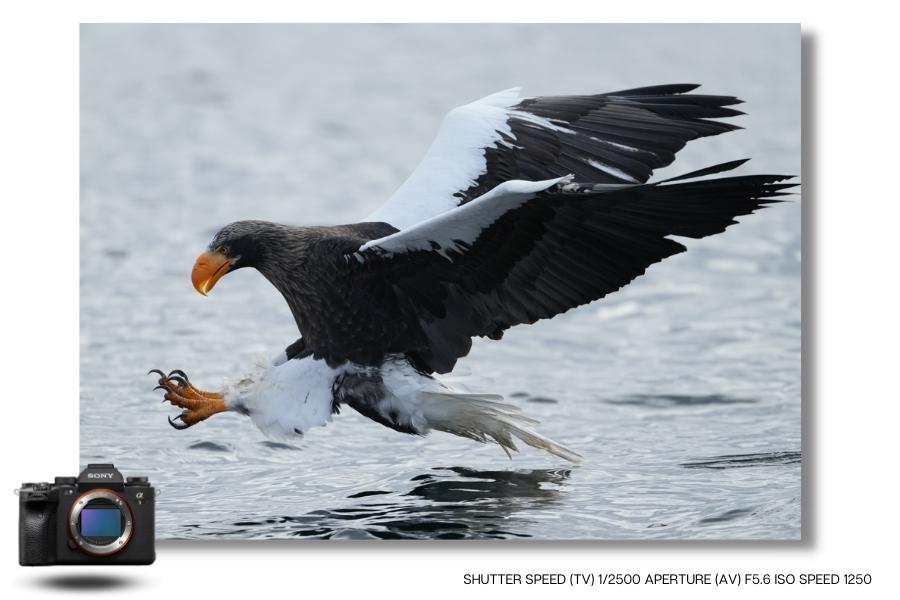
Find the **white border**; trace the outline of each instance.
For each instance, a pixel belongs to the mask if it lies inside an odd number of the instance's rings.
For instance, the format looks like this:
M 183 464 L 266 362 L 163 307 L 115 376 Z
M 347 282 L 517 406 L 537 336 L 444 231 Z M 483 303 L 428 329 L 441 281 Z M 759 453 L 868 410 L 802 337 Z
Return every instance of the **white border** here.
M 462 594 L 543 597 L 548 593 L 601 594 L 612 590 L 462 586 L 463 572 L 598 572 L 602 571 L 871 572 L 876 581 L 868 590 L 886 598 L 894 588 L 896 515 L 894 488 L 898 395 L 894 376 L 898 354 L 897 231 L 900 215 L 893 179 L 896 150 L 896 20 L 875 3 L 705 2 L 646 0 L 638 3 L 552 2 L 530 10 L 521 2 L 455 1 L 450 8 L 422 2 L 329 2 L 317 10 L 289 1 L 156 2 L 5 2 L 0 20 L 0 207 L 2 356 L 3 376 L 3 479 L 11 490 L 21 481 L 75 474 L 78 451 L 78 379 L 77 38 L 79 21 L 458 21 L 611 22 L 756 21 L 801 22 L 815 49 L 814 100 L 806 102 L 804 183 L 805 239 L 805 370 L 814 408 L 805 415 L 804 459 L 813 508 L 805 512 L 807 538 L 803 544 L 432 544 L 356 544 L 164 545 L 154 567 L 108 569 L 87 573 L 114 576 L 129 598 L 159 597 L 160 593 L 203 595 L 312 597 L 337 594 L 446 597 Z M 84 575 L 83 568 L 21 569 L 16 566 L 17 500 L 9 494 L 1 520 L 3 584 L 18 598 L 49 594 L 61 575 Z M 798 586 L 740 589 L 741 595 L 852 594 L 857 589 Z M 721 589 L 670 586 L 661 589 L 617 590 L 617 594 L 633 596 L 655 590 L 676 597 L 728 593 Z M 110 390 L 109 410 L 116 411 L 116 390 Z

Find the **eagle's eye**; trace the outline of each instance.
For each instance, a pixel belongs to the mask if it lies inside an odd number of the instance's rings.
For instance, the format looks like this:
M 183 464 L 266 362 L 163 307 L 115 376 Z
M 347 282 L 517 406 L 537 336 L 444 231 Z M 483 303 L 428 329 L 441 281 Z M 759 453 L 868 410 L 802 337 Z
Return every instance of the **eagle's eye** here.
M 224 255 L 227 255 L 229 251 L 229 247 L 226 245 L 222 245 L 218 247 L 216 251 Z

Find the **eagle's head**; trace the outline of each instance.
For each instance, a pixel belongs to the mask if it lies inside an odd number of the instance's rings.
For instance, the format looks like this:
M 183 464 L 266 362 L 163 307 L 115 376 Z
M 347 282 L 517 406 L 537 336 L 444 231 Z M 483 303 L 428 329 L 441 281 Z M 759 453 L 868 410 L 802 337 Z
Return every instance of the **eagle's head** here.
M 238 221 L 225 226 L 216 233 L 205 252 L 199 255 L 192 269 L 191 280 L 196 290 L 205 296 L 226 273 L 245 267 L 254 267 L 259 268 L 266 259 L 268 246 L 267 242 L 278 225 L 262 221 Z

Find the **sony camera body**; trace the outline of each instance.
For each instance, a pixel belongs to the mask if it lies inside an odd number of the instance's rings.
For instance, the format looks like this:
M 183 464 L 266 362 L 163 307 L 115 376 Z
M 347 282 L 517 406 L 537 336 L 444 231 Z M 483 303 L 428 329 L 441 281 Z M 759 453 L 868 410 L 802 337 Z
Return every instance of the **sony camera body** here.
M 22 566 L 52 565 L 113 564 L 141 565 L 150 564 L 155 560 L 155 491 L 146 477 L 124 477 L 112 464 L 89 464 L 78 477 L 56 477 L 54 483 L 23 483 L 18 493 L 20 501 L 19 561 Z

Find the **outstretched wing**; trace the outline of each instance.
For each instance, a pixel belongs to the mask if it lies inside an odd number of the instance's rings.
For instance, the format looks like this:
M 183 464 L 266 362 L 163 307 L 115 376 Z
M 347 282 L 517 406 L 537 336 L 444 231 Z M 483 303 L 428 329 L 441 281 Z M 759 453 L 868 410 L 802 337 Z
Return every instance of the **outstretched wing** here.
M 582 184 L 559 180 L 536 182 L 510 181 L 472 202 L 398 232 L 363 244 L 349 260 L 358 270 L 354 281 L 361 293 L 391 307 L 391 328 L 403 332 L 404 340 L 396 340 L 423 370 L 449 372 L 458 358 L 468 353 L 473 335 L 499 338 L 507 327 L 548 318 L 618 290 L 660 260 L 686 249 L 667 235 L 700 238 L 724 231 L 738 215 L 745 215 L 773 201 L 794 184 L 779 184 L 789 176 L 757 175 L 688 181 L 682 180 L 730 169 L 744 161 L 735 161 L 655 184 Z
M 387 202 L 364 220 L 386 222 L 400 230 L 478 198 L 505 181 L 514 180 L 541 181 L 572 174 L 577 181 L 596 183 L 641 183 L 648 180 L 653 170 L 670 164 L 678 151 L 690 140 L 734 130 L 738 126 L 709 119 L 744 114 L 727 106 L 742 102 L 735 97 L 686 93 L 699 87 L 693 84 L 671 84 L 593 95 L 519 98 L 519 88 L 503 91 L 451 110 L 445 118 L 435 139 L 419 166 Z

